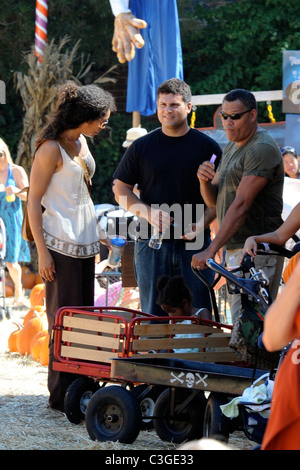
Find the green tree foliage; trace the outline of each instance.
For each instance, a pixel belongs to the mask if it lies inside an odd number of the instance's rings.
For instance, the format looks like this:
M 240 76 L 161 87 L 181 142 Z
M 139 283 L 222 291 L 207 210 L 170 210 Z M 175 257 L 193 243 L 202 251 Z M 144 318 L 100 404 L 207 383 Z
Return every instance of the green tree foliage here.
M 300 50 L 300 0 L 238 0 L 229 2 L 201 2 L 193 3 L 194 8 L 188 8 L 187 2 L 180 1 L 181 21 L 181 28 L 185 75 L 185 80 L 191 85 L 193 94 L 225 93 L 234 88 L 245 88 L 253 91 L 274 90 L 282 88 L 282 50 Z M 273 103 L 276 120 L 282 120 L 281 103 Z M 205 116 L 205 112 L 197 111 L 208 126 L 212 125 L 210 108 L 210 114 Z M 268 121 L 266 106 L 260 105 L 261 120 Z M 222 3 L 212 9 L 211 3 Z
M 282 50 L 300 50 L 300 0 L 225 0 L 221 1 L 177 0 L 180 21 L 185 80 L 190 84 L 194 95 L 201 94 L 224 93 L 236 87 L 243 87 L 254 91 L 282 89 Z M 80 55 L 74 71 L 76 75 L 85 59 L 93 63 L 90 72 L 84 78 L 84 83 L 90 83 L 114 65 L 118 64 L 115 54 L 111 51 L 111 41 L 113 33 L 113 17 L 108 0 L 85 0 L 78 2 L 71 0 L 49 0 L 48 31 L 48 39 L 58 42 L 61 37 L 68 36 L 73 47 L 80 38 Z M 14 156 L 22 130 L 22 121 L 24 114 L 21 97 L 16 91 L 13 80 L 14 73 L 18 71 L 25 72 L 24 54 L 28 53 L 34 43 L 35 0 L 2 0 L 0 11 L 0 80 L 5 81 L 7 92 L 7 105 L 0 105 L 0 133 L 9 144 Z M 127 129 L 131 127 L 131 115 L 116 113 L 110 120 L 110 129 L 102 132 L 90 144 L 97 163 L 97 172 L 94 178 L 93 196 L 95 203 L 113 202 L 111 191 L 112 174 L 123 153 L 122 143 L 125 137 Z M 197 108 L 196 127 L 212 126 L 212 117 L 216 107 L 209 106 Z M 148 131 L 157 126 L 157 119 L 153 116 L 148 118 L 142 117 L 142 124 Z M 273 112 L 277 121 L 284 119 L 281 110 L 281 102 L 273 102 Z M 266 104 L 259 104 L 260 122 L 268 121 Z M 120 71 L 127 65 L 118 65 Z M 111 83 L 104 86 L 110 91 Z

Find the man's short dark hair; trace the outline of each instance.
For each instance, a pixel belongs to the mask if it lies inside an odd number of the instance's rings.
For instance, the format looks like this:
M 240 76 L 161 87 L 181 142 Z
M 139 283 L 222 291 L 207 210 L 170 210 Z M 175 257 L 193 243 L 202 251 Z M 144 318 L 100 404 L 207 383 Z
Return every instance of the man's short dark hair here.
M 177 78 L 172 78 L 168 80 L 167 80 L 161 84 L 158 88 L 157 93 L 157 98 L 158 98 L 160 94 L 180 94 L 182 97 L 185 104 L 191 102 L 192 96 L 191 90 L 188 84 L 187 84 L 183 81 Z
M 246 109 L 253 109 L 257 110 L 257 103 L 254 94 L 247 90 L 243 89 L 234 89 L 227 93 L 224 98 L 223 101 L 232 102 L 236 100 L 239 100 L 245 105 Z

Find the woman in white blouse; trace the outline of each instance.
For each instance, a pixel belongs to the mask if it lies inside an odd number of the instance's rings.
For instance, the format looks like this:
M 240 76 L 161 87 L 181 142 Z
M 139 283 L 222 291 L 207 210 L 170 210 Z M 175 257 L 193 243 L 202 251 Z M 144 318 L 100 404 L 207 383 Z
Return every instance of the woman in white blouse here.
M 89 150 L 85 136 L 93 137 L 106 127 L 111 112 L 115 110 L 115 102 L 111 94 L 94 85 L 78 86 L 73 82 L 68 82 L 58 90 L 58 103 L 57 108 L 46 125 L 40 132 L 36 140 L 36 149 L 30 177 L 30 189 L 28 197 L 28 215 L 38 254 L 39 272 L 45 282 L 46 308 L 48 318 L 50 338 L 57 309 L 66 305 L 89 306 L 94 304 L 94 280 L 95 256 L 100 250 L 100 239 L 97 227 L 95 211 L 84 176 L 84 170 L 73 157 L 77 154 L 82 157 L 87 169 L 89 179 L 93 176 L 95 169 L 95 162 Z M 48 378 L 48 386 L 50 394 L 49 406 L 63 411 L 64 395 L 69 384 L 73 379 L 72 374 L 58 372 L 52 370 L 53 352 L 53 345 L 50 339 L 50 352 Z

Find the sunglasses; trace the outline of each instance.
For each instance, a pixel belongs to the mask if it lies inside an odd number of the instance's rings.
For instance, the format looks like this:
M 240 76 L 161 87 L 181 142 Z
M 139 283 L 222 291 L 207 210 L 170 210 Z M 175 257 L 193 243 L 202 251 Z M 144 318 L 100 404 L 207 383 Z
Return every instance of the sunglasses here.
M 297 153 L 294 147 L 288 146 L 284 146 L 286 147 L 281 148 L 281 154 L 284 155 L 286 153 L 292 153 L 296 155 L 297 155 Z
M 226 120 L 229 118 L 232 120 L 238 120 L 242 117 L 241 116 L 251 111 L 254 108 L 250 109 L 240 113 L 231 114 L 227 114 L 222 111 L 220 112 L 219 113 L 220 118 Z

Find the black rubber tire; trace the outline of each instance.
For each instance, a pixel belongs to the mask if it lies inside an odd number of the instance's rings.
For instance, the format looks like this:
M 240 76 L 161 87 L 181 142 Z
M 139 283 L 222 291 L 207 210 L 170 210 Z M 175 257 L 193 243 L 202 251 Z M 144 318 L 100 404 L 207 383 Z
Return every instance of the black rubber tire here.
M 87 431 L 92 440 L 103 441 L 118 441 L 121 443 L 133 443 L 138 436 L 141 426 L 141 412 L 139 404 L 134 395 L 128 390 L 120 386 L 108 386 L 97 391 L 91 398 L 86 409 L 85 422 Z
M 148 430 L 153 429 L 153 422 L 152 418 L 147 418 L 147 416 L 154 416 L 154 408 L 158 397 L 165 387 L 156 386 L 154 385 L 141 384 L 134 387 L 131 391 L 134 394 L 138 401 L 141 409 L 142 418 L 141 429 L 144 430 Z
M 99 383 L 88 377 L 83 376 L 76 379 L 70 384 L 67 390 L 64 401 L 64 411 L 69 421 L 74 424 L 79 424 L 85 419 L 85 415 L 87 404 L 90 399 L 95 392 L 99 389 Z
M 224 415 L 219 407 L 229 402 L 227 396 L 221 393 L 216 393 L 212 392 L 209 397 L 207 401 L 204 418 L 203 435 L 206 438 L 214 438 L 223 442 L 228 442 L 230 432 L 232 427 L 231 420 Z
M 153 420 L 154 427 L 158 435 L 162 440 L 177 443 L 202 437 L 203 433 L 203 423 L 206 404 L 206 400 L 202 391 L 192 399 L 180 413 L 176 415 L 181 406 L 185 401 L 193 392 L 192 390 L 180 389 L 172 389 L 168 388 L 161 393 L 156 402 L 154 410 L 155 417 Z M 174 398 L 174 408 L 171 410 L 171 404 Z M 170 395 L 176 394 L 174 397 Z

